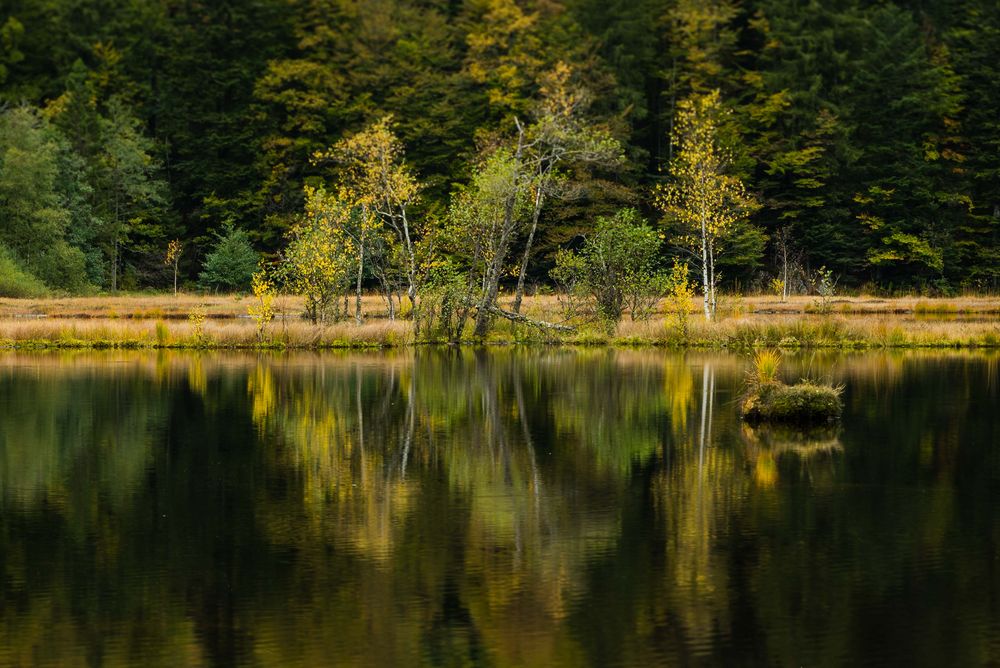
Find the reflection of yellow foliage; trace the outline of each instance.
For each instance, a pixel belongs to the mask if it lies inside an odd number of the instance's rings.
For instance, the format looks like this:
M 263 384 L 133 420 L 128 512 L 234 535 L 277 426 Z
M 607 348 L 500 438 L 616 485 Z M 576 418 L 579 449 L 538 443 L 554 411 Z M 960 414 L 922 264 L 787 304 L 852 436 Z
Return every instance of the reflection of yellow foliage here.
M 730 449 L 707 446 L 701 449 L 690 441 L 677 454 L 684 460 L 671 470 L 666 470 L 653 482 L 653 499 L 658 515 L 666 524 L 666 571 L 670 590 L 674 592 L 673 600 L 656 611 L 662 625 L 667 615 L 674 616 L 681 625 L 692 644 L 705 642 L 730 625 L 729 570 L 725 556 L 712 549 L 714 539 L 729 532 L 729 519 L 736 515 L 735 510 L 749 494 L 749 481 L 744 472 L 743 464 Z
M 254 423 L 259 427 L 264 424 L 267 417 L 272 413 L 276 403 L 273 375 L 269 366 L 259 362 L 253 374 L 248 376 L 247 385 L 247 390 L 251 400 L 251 412 Z
M 402 520 L 409 512 L 414 485 L 398 478 L 398 472 L 386 473 L 385 445 L 372 435 L 375 424 L 364 425 L 363 407 L 357 405 L 361 370 L 350 366 L 343 372 L 320 376 L 276 375 L 270 364 L 261 363 L 247 382 L 255 422 L 261 432 L 279 436 L 283 446 L 279 453 L 285 464 L 293 466 L 301 477 L 305 525 L 287 522 L 287 518 L 276 518 L 269 526 L 273 537 L 297 544 L 305 533 L 324 545 L 334 539 L 348 544 L 362 554 L 383 561 L 393 557 L 395 537 Z
M 154 377 L 157 383 L 162 385 L 169 382 L 171 375 L 170 352 L 162 350 L 157 352 L 154 370 Z
M 92 646 L 93 639 L 72 610 L 80 603 L 69 600 L 70 584 L 60 584 L 56 592 L 39 593 L 32 596 L 31 605 L 0 627 L 0 663 L 13 666 L 49 665 L 82 666 L 92 665 L 83 649 Z M 202 651 L 202 639 L 196 631 L 193 620 L 173 615 L 174 610 L 165 610 L 150 606 L 137 611 L 134 617 L 125 622 L 125 627 L 115 631 L 134 642 L 106 642 L 101 645 L 100 665 L 110 667 L 143 665 L 192 666 L 209 665 Z
M 207 378 L 203 364 L 202 356 L 198 355 L 191 358 L 187 368 L 187 375 L 188 385 L 192 392 L 203 397 L 207 395 Z
M 754 464 L 754 480 L 757 485 L 763 487 L 772 487 L 777 481 L 778 475 L 777 466 L 772 453 L 768 451 L 763 451 L 757 458 Z
M 595 659 L 577 624 L 582 605 L 615 596 L 632 616 L 621 628 L 622 664 L 680 664 L 733 631 L 734 595 L 755 607 L 774 662 L 797 658 L 787 620 L 801 614 L 802 592 L 824 608 L 817 621 L 852 619 L 848 598 L 816 596 L 850 587 L 853 573 L 836 568 L 838 523 L 819 546 L 808 574 L 791 573 L 788 564 L 802 558 L 803 545 L 765 540 L 753 556 L 753 569 L 735 576 L 731 549 L 741 532 L 779 519 L 800 497 L 767 490 L 796 457 L 815 486 L 818 465 L 833 462 L 840 447 L 835 434 L 743 430 L 730 397 L 740 378 L 741 360 L 694 353 L 682 358 L 655 351 L 443 353 L 426 349 L 397 355 L 107 355 L 30 358 L 30 372 L 16 353 L 0 361 L 3 374 L 21 374 L 8 386 L 13 415 L 33 411 L 35 421 L 11 420 L 0 438 L 0 491 L 11 504 L 35 504 L 73 528 L 74 540 L 52 545 L 66 552 L 48 561 L 44 578 L 30 541 L 7 539 L 0 574 L 20 607 L 0 628 L 0 663 L 81 665 L 98 642 L 104 665 L 202 665 L 210 661 L 203 624 L 239 624 L 249 661 L 270 665 L 383 665 L 408 665 L 441 638 L 445 656 L 460 664 L 473 651 L 495 665 L 585 665 Z M 160 572 L 169 556 L 136 547 L 140 531 L 122 531 L 123 516 L 144 524 L 147 515 L 123 512 L 126 492 L 141 488 L 156 448 L 155 428 L 168 418 L 170 393 L 188 386 L 240 393 L 261 436 L 253 467 L 285 482 L 278 491 L 255 476 L 239 489 L 267 559 L 280 581 L 243 587 L 229 619 L 197 607 L 207 579 L 180 570 L 211 558 L 218 542 L 208 535 L 190 560 Z M 895 578 L 913 558 L 946 557 L 959 497 L 947 479 L 906 520 L 916 531 L 891 532 L 881 572 Z M 102 420 L 78 397 L 95 378 L 125 389 L 133 401 L 109 404 Z M 85 565 L 115 592 L 112 600 L 82 594 L 75 559 L 81 544 L 94 556 Z M 592 578 L 636 563 L 642 586 L 611 592 Z M 953 456 L 960 432 L 945 431 L 910 453 L 928 459 Z M 710 364 L 721 389 L 701 395 L 702 364 Z M 71 423 L 84 439 L 64 439 L 52 426 Z M 652 511 L 634 506 L 639 487 L 652 498 Z M 623 521 L 652 520 L 621 539 Z M 84 469 L 98 474 L 83 485 L 68 473 Z M 836 638 L 816 649 L 837 656 Z M 254 569 L 233 573 L 238 579 L 258 575 Z M 449 604 L 460 612 L 443 622 Z M 123 407 L 143 410 L 123 419 Z
M 819 455 L 829 455 L 843 450 L 835 428 L 823 427 L 801 429 L 792 427 L 766 426 L 752 427 L 744 423 L 741 427 L 741 435 L 754 456 L 763 451 L 775 456 L 788 453 L 794 454 L 803 460 Z
M 672 356 L 667 358 L 664 367 L 664 393 L 666 397 L 671 424 L 675 434 L 683 434 L 687 428 L 687 417 L 693 404 L 694 396 L 694 378 L 692 369 L 687 365 L 685 358 Z
M 755 482 L 762 487 L 773 487 L 778 481 L 777 460 L 785 455 L 792 455 L 798 458 L 803 467 L 809 467 L 812 460 L 825 461 L 843 449 L 835 429 L 828 427 L 801 429 L 777 426 L 764 426 L 752 427 L 744 423 L 741 427 L 740 434 L 746 447 L 747 456 L 753 466 Z

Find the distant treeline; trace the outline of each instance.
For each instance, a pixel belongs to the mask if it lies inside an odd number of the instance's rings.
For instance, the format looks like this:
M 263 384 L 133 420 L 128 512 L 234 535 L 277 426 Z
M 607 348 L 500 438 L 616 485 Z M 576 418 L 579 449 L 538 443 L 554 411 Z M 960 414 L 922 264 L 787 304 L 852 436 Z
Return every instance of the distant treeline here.
M 484 157 L 501 146 L 513 156 L 519 126 L 541 133 L 554 73 L 573 80 L 561 103 L 585 110 L 588 129 L 621 147 L 622 160 L 577 161 L 571 154 L 550 162 L 563 184 L 539 199 L 535 221 L 509 229 L 515 238 L 500 281 L 514 284 L 527 234 L 534 232 L 531 260 L 523 253 L 528 284 L 547 283 L 561 249 L 579 250 L 599 219 L 632 208 L 662 231 L 662 267 L 675 250 L 659 193 L 669 189 L 679 143 L 675 125 L 685 101 L 717 91 L 725 112 L 715 137 L 754 204 L 746 225 L 718 259 L 719 280 L 748 289 L 769 287 L 777 275 L 790 289 L 803 289 L 822 266 L 843 285 L 946 292 L 962 289 L 996 290 L 1000 283 L 1000 3 L 994 0 L 24 0 L 0 2 L 0 264 L 7 293 L 169 286 L 175 267 L 183 282 L 229 287 L 211 277 L 226 269 L 204 264 L 212 248 L 238 237 L 268 258 L 283 253 L 312 193 L 343 181 L 344 160 L 322 159 L 326 150 L 387 117 L 419 189 L 409 207 L 415 243 L 456 208 L 456 196 L 490 173 Z M 372 287 L 387 280 L 366 270 L 363 281 Z M 543 186 L 524 182 L 528 204 Z M 183 252 L 165 259 L 172 240 L 181 240 Z

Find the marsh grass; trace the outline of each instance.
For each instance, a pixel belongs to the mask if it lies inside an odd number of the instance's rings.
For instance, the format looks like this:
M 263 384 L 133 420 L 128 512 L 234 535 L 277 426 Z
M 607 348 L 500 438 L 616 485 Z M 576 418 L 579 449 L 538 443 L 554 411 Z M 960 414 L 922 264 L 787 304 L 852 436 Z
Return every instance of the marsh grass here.
M 841 395 L 843 388 L 814 383 L 810 381 L 803 381 L 793 385 L 787 385 L 779 382 L 769 383 L 747 391 L 741 404 L 741 412 L 744 419 L 751 423 L 777 423 L 810 424 L 833 421 L 839 418 L 843 409 Z
M 789 386 L 778 379 L 781 363 L 781 353 L 772 349 L 759 349 L 751 355 L 751 364 L 745 375 L 745 386 L 741 402 L 741 413 L 744 419 L 751 423 L 799 423 L 806 424 L 832 421 L 840 417 L 843 407 L 841 396 L 844 387 L 804 380 Z
M 956 304 L 946 301 L 937 301 L 933 302 L 922 300 L 916 303 L 913 310 L 915 314 L 955 315 L 961 313 L 966 312 Z
M 747 385 L 757 387 L 777 382 L 781 364 L 781 353 L 773 349 L 760 349 L 755 351 L 751 356 L 751 366 L 747 374 Z
M 203 322 L 127 320 L 109 321 L 53 318 L 36 320 L 0 320 L 0 345 L 9 348 L 163 348 L 167 349 L 194 348 L 266 349 L 373 348 L 396 347 L 413 344 L 410 322 L 373 320 L 359 326 L 351 322 L 318 327 L 302 321 L 290 322 L 284 327 L 274 327 L 263 340 L 259 339 L 255 324 L 249 320 L 207 320 Z
M 363 304 L 366 320 L 360 326 L 351 321 L 314 327 L 299 316 L 302 306 L 292 297 L 277 297 L 275 318 L 260 337 L 255 322 L 245 314 L 250 299 L 181 295 L 145 300 L 140 307 L 137 296 L 67 300 L 0 300 L 0 340 L 5 347 L 122 348 L 378 348 L 447 342 L 437 335 L 414 337 L 411 320 L 387 320 L 381 298 L 367 296 Z M 501 320 L 484 342 L 465 334 L 462 343 L 603 346 L 607 345 L 744 350 L 948 348 L 1000 348 L 1000 318 L 987 314 L 999 304 L 997 299 L 973 298 L 949 301 L 938 309 L 963 308 L 978 315 L 960 318 L 923 318 L 911 311 L 917 300 L 878 300 L 885 312 L 818 315 L 785 312 L 775 313 L 761 306 L 768 297 L 747 297 L 747 308 L 733 309 L 710 324 L 698 316 L 697 304 L 692 301 L 690 318 L 685 333 L 671 325 L 672 312 L 635 322 L 626 316 L 611 333 L 594 323 L 582 322 L 574 333 L 559 333 Z M 523 312 L 530 317 L 556 323 L 563 321 L 556 296 L 526 297 Z M 199 326 L 189 317 L 203 308 L 204 318 Z M 12 317 L 15 312 L 21 315 L 35 313 L 35 317 Z M 163 317 L 145 317 L 155 313 Z

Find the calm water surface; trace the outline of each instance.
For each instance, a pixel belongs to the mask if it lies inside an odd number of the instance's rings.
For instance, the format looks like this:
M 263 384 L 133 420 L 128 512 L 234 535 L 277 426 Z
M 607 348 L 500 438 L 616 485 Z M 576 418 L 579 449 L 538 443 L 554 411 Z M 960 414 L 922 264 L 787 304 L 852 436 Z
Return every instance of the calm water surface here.
M 1000 357 L 984 355 L 872 354 L 845 356 L 803 354 L 786 359 L 786 378 L 819 377 L 846 384 L 843 427 L 808 433 L 747 429 L 738 420 L 735 399 L 747 363 L 736 355 L 548 350 L 527 351 L 420 350 L 394 354 L 251 356 L 172 354 L 7 355 L 0 358 L 0 665 L 287 666 L 347 665 L 638 666 L 689 664 L 830 665 L 979 665 L 1000 663 Z

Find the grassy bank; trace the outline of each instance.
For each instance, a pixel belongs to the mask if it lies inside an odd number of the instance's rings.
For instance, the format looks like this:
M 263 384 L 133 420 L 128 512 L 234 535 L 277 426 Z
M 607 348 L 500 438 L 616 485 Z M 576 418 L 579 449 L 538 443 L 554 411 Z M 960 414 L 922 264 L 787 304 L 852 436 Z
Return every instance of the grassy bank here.
M 34 299 L 0 298 L 0 320 L 38 316 L 84 319 L 105 319 L 169 320 L 186 319 L 194 309 L 203 308 L 210 319 L 243 318 L 254 298 L 245 295 L 213 294 L 167 294 L 122 293 L 113 296 L 61 297 Z M 910 315 L 918 317 L 950 316 L 967 317 L 1000 316 L 1000 297 L 970 296 L 951 298 L 897 297 L 887 298 L 865 295 L 832 298 L 828 304 L 829 314 L 846 316 L 855 315 Z M 721 295 L 719 307 L 721 314 L 727 318 L 748 315 L 808 315 L 819 313 L 820 305 L 815 296 L 793 296 L 784 302 L 771 295 L 734 296 Z M 555 320 L 560 318 L 558 297 L 550 295 L 525 297 L 525 310 Z M 277 297 L 275 305 L 278 312 L 293 317 L 301 313 L 304 307 L 302 298 L 283 295 Z M 383 299 L 374 295 L 366 295 L 363 300 L 363 313 L 370 318 L 385 318 L 387 314 Z M 692 316 L 699 314 L 700 304 L 696 300 L 691 303 Z M 660 304 L 659 315 L 664 315 L 664 304 Z
M 553 333 L 501 320 L 485 343 L 498 344 L 532 343 L 547 344 L 686 347 L 712 349 L 743 349 L 764 347 L 850 349 L 907 348 L 1000 348 L 1000 299 L 965 298 L 961 300 L 871 299 L 859 297 L 843 300 L 847 305 L 822 316 L 809 311 L 813 300 L 799 297 L 784 304 L 768 296 L 726 299 L 717 322 L 705 323 L 692 302 L 687 335 L 681 335 L 671 314 L 660 313 L 648 321 L 634 322 L 626 318 L 612 334 L 586 323 L 572 333 Z M 135 296 L 37 300 L 0 300 L 0 347 L 21 349 L 40 348 L 98 348 L 141 349 L 166 348 L 257 349 L 381 348 L 445 342 L 434 335 L 415 337 L 409 320 L 388 321 L 380 298 L 369 297 L 364 301 L 365 323 L 358 325 L 351 321 L 316 327 L 299 317 L 301 305 L 296 298 L 284 297 L 279 301 L 279 315 L 259 340 L 254 322 L 245 315 L 249 299 L 229 296 Z M 528 298 L 524 310 L 529 316 L 548 321 L 559 321 L 558 303 L 551 297 Z M 204 318 L 190 318 L 192 313 L 204 314 Z

